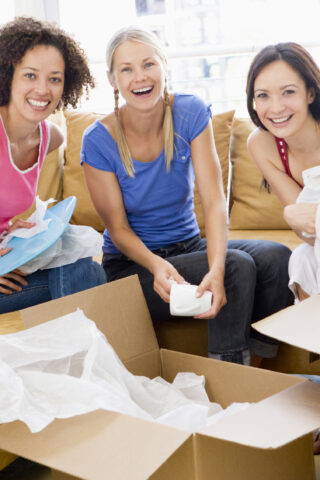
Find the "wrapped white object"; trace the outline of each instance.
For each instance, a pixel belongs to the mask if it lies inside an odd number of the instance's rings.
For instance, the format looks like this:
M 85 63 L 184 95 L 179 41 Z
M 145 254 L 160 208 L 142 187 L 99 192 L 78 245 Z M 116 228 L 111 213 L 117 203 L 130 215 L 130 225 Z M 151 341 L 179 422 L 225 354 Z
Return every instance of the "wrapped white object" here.
M 184 284 L 179 284 L 175 282 L 170 282 L 172 283 L 170 293 L 170 311 L 171 315 L 180 316 L 192 316 L 207 312 L 211 308 L 212 302 L 212 292 L 206 290 L 201 297 L 196 297 L 196 291 L 198 287 L 196 285 Z
M 289 263 L 289 287 L 295 295 L 298 302 L 298 294 L 296 290 L 296 284 L 300 285 L 307 294 L 311 295 L 320 293 L 320 209 L 318 205 L 316 214 L 315 229 L 317 234 L 313 235 L 303 234 L 307 237 L 315 237 L 314 247 L 306 243 L 299 246 L 292 252 Z M 302 173 L 304 183 L 304 187 L 297 198 L 296 203 L 316 203 L 320 204 L 320 165 L 312 168 L 304 170 Z
M 82 258 L 96 256 L 101 253 L 103 243 L 103 239 L 101 234 L 91 227 L 87 226 L 70 225 L 69 223 L 62 235 L 52 246 L 19 268 L 23 273 L 30 274 L 40 269 L 46 269 L 58 267 L 73 263 Z
M 48 225 L 51 220 L 50 219 L 44 220 L 44 216 L 47 210 L 48 205 L 52 203 L 56 202 L 56 200 L 51 198 L 45 201 L 40 200 L 39 196 L 36 196 L 36 208 L 32 215 L 26 221 L 36 224 L 31 228 L 19 228 L 5 236 L 3 240 L 0 245 L 1 248 L 5 248 L 11 238 L 15 237 L 24 238 L 30 238 L 34 236 L 39 233 L 48 229 Z
M 222 410 L 218 404 L 210 403 L 204 389 L 204 378 L 191 373 L 179 374 L 172 385 L 161 378 L 150 379 L 133 375 L 125 368 L 112 348 L 93 322 L 87 319 L 81 310 L 18 333 L 0 336 L 0 423 L 20 420 L 26 423 L 32 432 L 38 432 L 56 418 L 65 418 L 89 412 L 100 408 L 162 423 L 186 430 L 195 431 L 206 427 L 213 414 Z

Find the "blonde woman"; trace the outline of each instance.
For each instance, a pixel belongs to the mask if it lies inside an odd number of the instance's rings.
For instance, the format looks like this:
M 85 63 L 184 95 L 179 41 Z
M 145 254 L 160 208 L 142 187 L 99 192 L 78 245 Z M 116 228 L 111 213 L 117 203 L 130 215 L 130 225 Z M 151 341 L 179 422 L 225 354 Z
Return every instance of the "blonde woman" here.
M 169 95 L 167 89 L 167 66 L 164 54 L 155 35 L 140 28 L 130 27 L 116 33 L 107 47 L 108 78 L 114 91 L 115 103 L 114 111 L 88 128 L 84 135 L 81 157 L 88 188 L 95 206 L 105 224 L 103 265 L 109 281 L 137 273 L 139 277 L 153 320 L 160 321 L 170 316 L 168 305 L 172 280 L 199 285 L 198 292 L 200 297 L 207 289 L 213 293 L 212 306 L 207 312 L 196 317 L 209 319 L 209 355 L 215 358 L 241 363 L 249 363 L 249 333 L 251 321 L 267 315 L 289 304 L 292 299 L 287 288 L 287 264 L 289 253 L 284 247 L 271 243 L 247 242 L 233 242 L 227 252 L 226 211 L 220 168 L 213 138 L 210 107 L 194 95 L 177 94 Z M 193 196 L 194 178 L 196 178 L 205 216 L 206 240 L 199 237 L 199 229 L 194 212 Z M 258 341 L 255 353 L 274 354 L 277 346 L 268 343 L 265 352 L 257 348 L 267 343 Z M 119 93 L 125 103 L 119 108 Z

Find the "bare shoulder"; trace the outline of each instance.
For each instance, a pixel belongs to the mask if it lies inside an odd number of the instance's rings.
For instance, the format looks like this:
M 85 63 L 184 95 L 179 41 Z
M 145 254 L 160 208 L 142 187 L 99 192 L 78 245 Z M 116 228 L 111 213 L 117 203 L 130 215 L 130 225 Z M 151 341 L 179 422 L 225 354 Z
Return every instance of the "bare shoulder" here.
M 269 132 L 260 128 L 256 128 L 249 136 L 247 142 L 247 147 L 250 154 L 255 162 L 259 165 L 267 160 L 272 163 L 277 164 L 279 162 L 275 137 Z
M 101 119 L 101 122 L 102 124 L 107 130 L 112 137 L 115 138 L 116 124 L 116 120 L 114 112 L 112 112 Z
M 248 137 L 247 143 L 248 149 L 253 150 L 264 147 L 265 148 L 269 148 L 273 149 L 274 146 L 276 146 L 275 139 L 275 137 L 269 132 L 260 128 L 256 128 L 256 129 L 252 131 Z
M 60 127 L 53 123 L 49 123 L 50 135 L 50 143 L 48 149 L 48 153 L 56 149 L 62 144 L 64 140 L 64 136 Z

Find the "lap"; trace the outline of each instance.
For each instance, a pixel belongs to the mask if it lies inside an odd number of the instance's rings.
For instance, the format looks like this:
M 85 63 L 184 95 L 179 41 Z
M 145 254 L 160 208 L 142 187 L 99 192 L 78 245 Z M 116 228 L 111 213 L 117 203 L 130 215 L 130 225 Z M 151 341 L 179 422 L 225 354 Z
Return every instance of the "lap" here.
M 5 313 L 26 308 L 33 305 L 51 300 L 48 282 L 48 270 L 39 271 L 25 277 L 29 285 L 23 286 L 21 292 L 13 291 L 8 295 L 0 293 L 0 313 Z
M 106 282 L 106 278 L 105 273 L 102 268 L 97 262 L 93 262 L 91 257 L 81 259 L 74 263 L 63 266 L 50 269 L 39 270 L 25 277 L 29 285 L 23 286 L 20 292 L 13 291 L 10 295 L 0 294 L 0 313 L 7 313 L 25 308 L 57 298 L 84 290 L 101 284 Z

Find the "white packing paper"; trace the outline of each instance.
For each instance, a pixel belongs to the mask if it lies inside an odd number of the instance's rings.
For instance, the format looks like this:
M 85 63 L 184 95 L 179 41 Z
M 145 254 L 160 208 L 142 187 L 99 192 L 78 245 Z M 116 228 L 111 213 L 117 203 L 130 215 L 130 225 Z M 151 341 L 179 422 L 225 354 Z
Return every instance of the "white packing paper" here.
M 68 224 L 63 233 L 52 246 L 19 268 L 23 273 L 30 274 L 40 269 L 45 269 L 54 268 L 73 263 L 82 258 L 96 256 L 101 254 L 103 242 L 103 238 L 101 234 L 91 227 L 87 226 L 73 225 Z
M 65 418 L 93 411 L 100 408 L 158 422 L 188 431 L 198 431 L 210 424 L 216 413 L 223 411 L 221 406 L 210 402 L 204 388 L 204 377 L 189 373 L 178 374 L 174 382 L 170 384 L 161 378 L 150 379 L 142 376 L 134 376 L 125 368 L 109 343 L 93 322 L 87 318 L 80 309 L 75 312 L 18 333 L 0 336 L 0 423 L 20 420 L 27 424 L 32 432 L 40 431 L 56 418 Z
M 36 224 L 31 228 L 19 228 L 15 230 L 7 235 L 5 237 L 0 244 L 0 248 L 5 248 L 11 238 L 15 237 L 24 238 L 30 238 L 43 231 L 47 230 L 49 223 L 51 219 L 44 220 L 44 216 L 47 210 L 48 205 L 57 201 L 51 198 L 45 201 L 40 200 L 39 196 L 36 196 L 36 209 L 32 214 L 26 221 Z
M 312 295 L 320 293 L 320 209 L 318 204 L 316 215 L 315 226 L 316 234 L 312 235 L 302 232 L 306 238 L 315 238 L 314 245 L 309 245 L 308 243 L 304 243 L 295 248 L 291 255 L 289 262 L 289 287 L 296 297 L 295 302 L 298 303 L 299 297 L 296 286 L 299 285 L 308 295 Z M 304 187 L 297 198 L 296 203 L 316 203 L 320 204 L 320 166 L 316 166 L 305 170 L 302 173 Z

